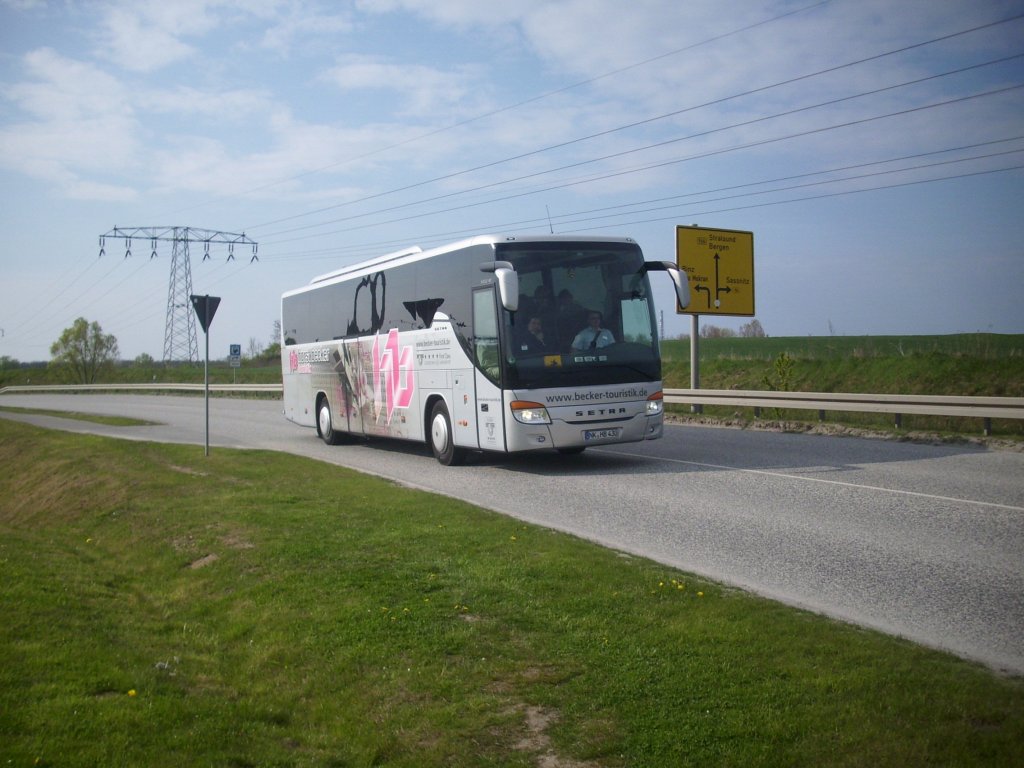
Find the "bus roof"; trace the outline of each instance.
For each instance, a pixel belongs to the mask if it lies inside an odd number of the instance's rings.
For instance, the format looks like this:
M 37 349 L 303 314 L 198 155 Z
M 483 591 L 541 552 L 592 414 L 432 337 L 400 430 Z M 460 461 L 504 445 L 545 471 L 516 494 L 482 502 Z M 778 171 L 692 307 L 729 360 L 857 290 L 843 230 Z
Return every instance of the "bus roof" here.
M 479 245 L 491 245 L 508 242 L 528 243 L 535 242 L 589 242 L 634 243 L 633 238 L 621 237 L 540 234 L 538 235 L 480 235 L 424 251 L 420 246 L 413 246 L 381 256 L 342 267 L 331 272 L 314 277 L 307 286 L 287 292 L 285 295 L 302 292 L 322 283 L 337 282 L 381 269 L 386 266 L 396 266 L 417 261 L 457 250 Z

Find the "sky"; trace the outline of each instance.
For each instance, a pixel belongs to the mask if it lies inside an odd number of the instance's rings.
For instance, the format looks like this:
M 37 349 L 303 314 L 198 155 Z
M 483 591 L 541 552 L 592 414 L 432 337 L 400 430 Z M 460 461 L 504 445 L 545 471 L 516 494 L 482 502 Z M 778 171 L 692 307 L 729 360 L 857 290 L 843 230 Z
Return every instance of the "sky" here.
M 342 266 L 409 246 L 433 247 L 478 234 L 576 234 L 632 237 L 650 259 L 675 260 L 675 227 L 689 225 L 754 232 L 755 317 L 769 336 L 1024 333 L 1024 0 L 322 0 L 0 0 L 0 354 L 23 362 L 49 360 L 51 344 L 80 316 L 118 339 L 121 358 L 163 357 L 173 242 L 100 236 L 119 228 L 189 227 L 249 239 L 258 245 L 190 244 L 192 292 L 222 297 L 210 331 L 211 359 L 271 343 L 281 294 Z M 676 315 L 667 278 L 655 287 L 665 335 L 688 333 L 690 317 Z M 699 322 L 738 330 L 750 317 L 702 316 Z

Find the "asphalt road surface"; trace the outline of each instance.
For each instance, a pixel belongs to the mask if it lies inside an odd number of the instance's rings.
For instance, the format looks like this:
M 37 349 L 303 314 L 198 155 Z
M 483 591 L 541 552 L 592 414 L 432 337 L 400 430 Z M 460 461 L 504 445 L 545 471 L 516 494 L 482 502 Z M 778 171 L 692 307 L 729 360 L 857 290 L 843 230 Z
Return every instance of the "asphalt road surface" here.
M 830 437 L 670 425 L 661 441 L 595 449 L 573 458 L 550 453 L 515 456 L 480 455 L 462 467 L 441 468 L 422 445 L 379 440 L 332 447 L 322 444 L 311 430 L 284 421 L 279 401 L 216 399 L 210 401 L 210 450 L 223 446 L 279 450 L 345 466 L 460 499 L 533 523 L 567 532 L 795 605 L 951 652 L 1013 674 L 1024 674 L 1024 454 L 962 445 L 932 445 L 847 437 Z M 0 404 L 136 416 L 160 422 L 158 427 L 113 427 L 42 416 L 3 415 L 61 429 L 146 440 L 195 444 L 201 452 L 205 434 L 203 399 L 190 396 L 0 395 Z

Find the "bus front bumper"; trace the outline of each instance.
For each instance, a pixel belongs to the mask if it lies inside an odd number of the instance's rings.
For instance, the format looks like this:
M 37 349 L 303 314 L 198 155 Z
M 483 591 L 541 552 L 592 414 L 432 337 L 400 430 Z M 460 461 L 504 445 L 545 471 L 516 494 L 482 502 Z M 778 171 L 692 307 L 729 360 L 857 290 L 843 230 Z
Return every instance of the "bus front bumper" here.
M 529 426 L 518 424 L 508 432 L 508 452 L 547 449 L 562 449 L 635 442 L 660 438 L 663 433 L 663 414 L 651 415 L 638 414 L 630 418 L 604 421 L 574 422 L 553 418 L 551 424 Z

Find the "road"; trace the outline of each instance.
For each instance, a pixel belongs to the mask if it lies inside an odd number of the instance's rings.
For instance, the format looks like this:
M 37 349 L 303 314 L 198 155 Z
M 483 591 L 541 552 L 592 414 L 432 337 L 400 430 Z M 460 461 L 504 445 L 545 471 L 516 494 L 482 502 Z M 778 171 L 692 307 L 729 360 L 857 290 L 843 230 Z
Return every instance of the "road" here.
M 670 425 L 661 441 L 589 450 L 576 458 L 543 453 L 525 456 L 482 455 L 464 467 L 441 468 L 422 446 L 386 441 L 332 447 L 321 444 L 314 432 L 284 421 L 278 401 L 211 399 L 211 446 L 280 450 L 352 468 L 464 500 L 526 521 L 563 531 L 813 611 L 939 648 L 1012 674 L 1024 674 L 1024 454 L 965 445 L 939 445 Z M 203 398 L 146 396 L 68 395 L 3 395 L 0 405 L 131 415 L 162 422 L 159 426 L 113 427 L 41 416 L 7 416 L 61 429 L 135 439 L 204 444 Z

